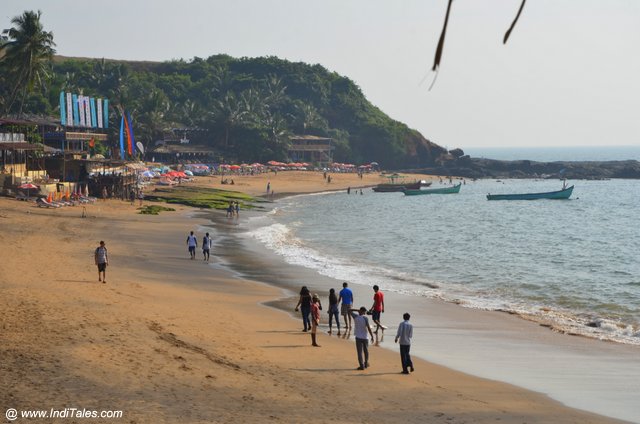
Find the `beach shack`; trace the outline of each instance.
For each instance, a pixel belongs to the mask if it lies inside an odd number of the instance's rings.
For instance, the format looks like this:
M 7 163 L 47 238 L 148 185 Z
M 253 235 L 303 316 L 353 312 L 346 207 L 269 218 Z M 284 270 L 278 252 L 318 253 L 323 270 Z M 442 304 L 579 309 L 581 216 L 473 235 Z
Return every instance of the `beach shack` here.
M 45 147 L 40 143 L 35 143 L 29 140 L 38 137 L 38 127 L 36 123 L 29 120 L 0 118 L 0 188 L 3 192 L 7 193 L 19 185 L 32 182 L 42 177 L 45 173 L 41 159 Z
M 290 144 L 287 150 L 288 157 L 295 162 L 308 162 L 321 167 L 329 165 L 333 162 L 333 153 L 335 147 L 331 138 L 322 137 L 311 135 L 296 135 L 289 138 Z

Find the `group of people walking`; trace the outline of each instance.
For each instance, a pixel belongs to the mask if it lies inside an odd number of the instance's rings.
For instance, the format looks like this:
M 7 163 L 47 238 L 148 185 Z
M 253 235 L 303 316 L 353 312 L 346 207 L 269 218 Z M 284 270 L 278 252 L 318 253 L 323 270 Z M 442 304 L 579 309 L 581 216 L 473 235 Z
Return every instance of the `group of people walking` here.
M 329 308 L 327 312 L 329 316 L 329 328 L 328 333 L 332 334 L 334 320 L 337 328 L 337 335 L 341 336 L 341 331 L 339 315 L 343 316 L 344 322 L 343 330 L 345 334 L 353 328 L 355 338 L 358 361 L 358 370 L 363 370 L 369 367 L 369 353 L 368 348 L 370 335 L 371 344 L 375 342 L 374 333 L 383 332 L 387 327 L 381 323 L 381 315 L 384 311 L 384 295 L 377 285 L 372 286 L 374 293 L 372 306 L 368 309 L 366 307 L 354 308 L 354 298 L 352 290 L 348 287 L 348 283 L 344 281 L 342 290 L 336 295 L 335 289 L 331 288 L 329 292 Z M 299 299 L 294 311 L 301 311 L 303 323 L 303 332 L 311 332 L 312 347 L 320 347 L 317 341 L 317 328 L 320 322 L 320 313 L 322 307 L 318 294 L 312 294 L 307 286 L 303 286 L 299 294 Z M 410 355 L 411 339 L 413 335 L 413 325 L 409 322 L 410 314 L 406 312 L 403 316 L 403 322 L 399 324 L 396 336 L 395 342 L 400 344 L 400 351 L 403 375 L 415 371 Z M 370 315 L 375 326 L 373 331 L 367 315 Z
M 191 260 L 194 260 L 196 255 L 196 249 L 198 245 L 198 241 L 192 230 L 187 237 L 186 242 Z M 208 261 L 210 257 L 210 252 L 212 245 L 212 240 L 208 232 L 207 232 L 202 240 L 202 244 L 203 260 Z

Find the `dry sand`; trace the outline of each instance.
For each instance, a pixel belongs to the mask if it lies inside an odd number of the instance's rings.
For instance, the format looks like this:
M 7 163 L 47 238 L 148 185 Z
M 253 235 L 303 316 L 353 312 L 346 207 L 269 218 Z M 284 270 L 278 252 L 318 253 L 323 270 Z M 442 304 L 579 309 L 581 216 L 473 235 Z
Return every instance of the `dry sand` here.
M 88 422 L 167 423 L 323 422 L 406 423 L 604 423 L 617 421 L 568 408 L 544 396 L 508 385 L 473 377 L 416 359 L 416 373 L 401 376 L 398 353 L 371 346 L 371 368 L 358 372 L 353 341 L 319 334 L 320 348 L 310 347 L 310 335 L 300 332 L 300 323 L 284 313 L 261 304 L 283 296 L 280 289 L 236 278 L 223 270 L 211 268 L 201 260 L 189 261 L 185 243 L 186 233 L 205 221 L 188 217 L 194 211 L 185 207 L 156 216 L 139 215 L 128 203 L 112 200 L 86 206 L 88 217 L 83 219 L 81 206 L 42 210 L 28 203 L 0 197 L 0 385 L 0 409 L 54 409 L 123 410 L 123 419 L 92 419 Z M 269 179 L 277 192 L 320 191 L 328 188 L 321 174 L 308 173 L 309 182 L 303 184 L 301 175 L 280 173 L 276 176 L 237 177 L 235 188 L 260 195 Z M 92 254 L 99 240 L 106 240 L 110 258 L 106 284 L 99 284 Z M 335 176 L 332 188 L 357 185 L 356 176 Z M 81 418 L 64 422 L 85 422 Z

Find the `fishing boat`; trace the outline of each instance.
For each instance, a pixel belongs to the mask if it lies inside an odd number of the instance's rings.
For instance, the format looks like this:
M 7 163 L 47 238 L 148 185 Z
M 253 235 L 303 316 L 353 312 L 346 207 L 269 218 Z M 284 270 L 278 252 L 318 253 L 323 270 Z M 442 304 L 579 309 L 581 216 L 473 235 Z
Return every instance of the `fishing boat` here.
M 461 183 L 457 183 L 459 184 L 453 186 L 447 187 L 428 189 L 406 189 L 403 191 L 405 195 L 411 195 L 434 194 L 450 194 L 459 193 L 461 185 Z
M 548 199 L 567 199 L 571 196 L 574 186 L 564 188 L 561 190 L 550 192 L 535 193 L 513 194 L 487 194 L 487 200 L 525 200 Z
M 421 184 L 419 181 L 415 183 L 390 183 L 378 184 L 377 186 L 373 187 L 373 191 L 378 192 L 401 192 L 407 189 L 416 189 L 416 190 L 420 188 Z

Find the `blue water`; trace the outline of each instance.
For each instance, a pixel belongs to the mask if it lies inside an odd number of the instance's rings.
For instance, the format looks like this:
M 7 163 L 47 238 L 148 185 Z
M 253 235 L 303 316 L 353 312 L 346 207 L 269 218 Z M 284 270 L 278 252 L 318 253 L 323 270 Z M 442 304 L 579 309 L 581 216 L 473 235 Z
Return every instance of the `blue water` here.
M 485 148 L 475 147 L 463 148 L 464 153 L 476 158 L 485 158 L 501 160 L 529 160 L 542 162 L 565 161 L 608 161 L 631 160 L 640 160 L 640 145 L 636 146 L 612 146 L 570 147 L 534 147 L 512 148 Z
M 305 266 L 327 276 L 357 284 L 379 284 L 384 290 L 445 300 L 471 308 L 512 311 L 563 331 L 623 343 L 640 345 L 640 231 L 637 220 L 640 203 L 640 180 L 572 181 L 575 187 L 571 200 L 503 201 L 486 201 L 485 194 L 552 191 L 560 188 L 561 182 L 554 180 L 483 180 L 464 184 L 458 195 L 405 196 L 401 193 L 374 193 L 367 188 L 362 195 L 338 193 L 292 197 L 281 201 L 252 235 L 290 263 Z

